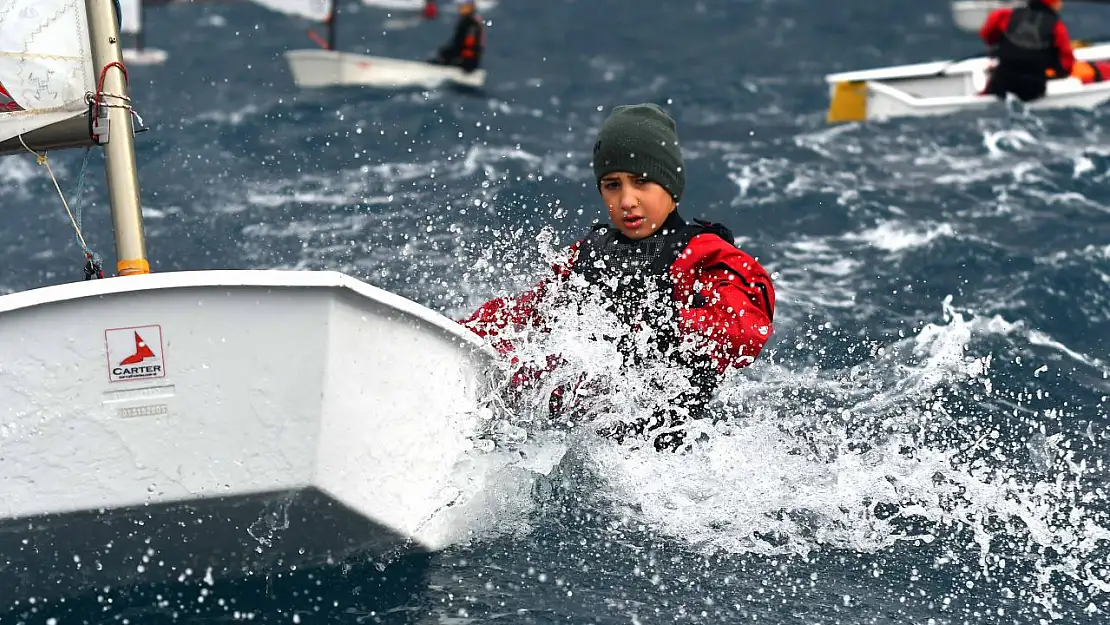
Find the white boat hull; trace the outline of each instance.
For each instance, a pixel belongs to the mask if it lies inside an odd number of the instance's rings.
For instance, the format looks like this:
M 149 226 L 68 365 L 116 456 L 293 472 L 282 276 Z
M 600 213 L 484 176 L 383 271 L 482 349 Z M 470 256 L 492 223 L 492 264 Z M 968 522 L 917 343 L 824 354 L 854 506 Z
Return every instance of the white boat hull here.
M 456 67 L 443 66 L 419 62 L 320 49 L 305 49 L 286 52 L 285 56 L 290 67 L 295 82 L 299 87 L 366 86 L 389 88 L 422 87 L 432 88 L 445 84 L 452 84 L 480 89 L 485 83 L 486 73 L 481 69 L 467 73 Z
M 951 0 L 950 9 L 953 21 L 958 29 L 966 32 L 977 33 L 990 13 L 1000 8 L 1021 6 L 1026 3 L 1022 0 Z
M 906 91 L 880 83 L 872 83 L 868 86 L 868 119 L 888 119 L 900 117 L 918 117 L 948 115 L 965 111 L 983 110 L 999 103 L 999 99 L 993 96 L 978 95 L 926 98 L 917 97 Z M 1110 100 L 1110 81 L 1085 87 L 1076 78 L 1049 81 L 1046 97 L 1026 104 L 1033 110 L 1074 108 L 1079 109 L 1092 109 Z
M 422 11 L 425 5 L 425 0 L 362 0 L 363 4 L 367 6 L 384 9 L 398 11 Z M 476 4 L 479 11 L 487 11 L 497 6 L 497 0 L 478 0 Z M 460 4 L 457 2 L 441 2 L 441 11 L 447 9 L 453 5 Z
M 830 103 L 827 120 L 831 123 L 878 120 L 900 117 L 947 115 L 961 111 L 980 110 L 999 102 L 998 97 L 979 95 L 986 86 L 992 61 L 989 57 L 977 57 L 955 62 L 942 61 L 840 73 L 825 76 L 830 89 Z M 1078 108 L 1091 109 L 1110 101 L 1110 81 L 1085 84 L 1075 78 L 1049 80 L 1045 97 L 1027 104 L 1032 109 Z M 1076 49 L 1076 60 L 1091 61 L 1110 59 L 1110 43 Z
M 124 62 L 129 65 L 161 65 L 165 63 L 168 57 L 168 53 L 164 50 L 146 47 L 141 50 L 130 48 L 122 48 L 122 54 Z
M 208 271 L 157 274 L 74 283 L 0 297 L 0 511 L 0 580 L 4 601 L 75 593 L 85 588 L 172 581 L 191 568 L 194 575 L 237 576 L 279 565 L 303 568 L 354 556 L 376 558 L 406 549 L 434 550 L 466 538 L 469 529 L 459 511 L 476 424 L 473 416 L 492 352 L 457 323 L 404 299 L 334 272 Z

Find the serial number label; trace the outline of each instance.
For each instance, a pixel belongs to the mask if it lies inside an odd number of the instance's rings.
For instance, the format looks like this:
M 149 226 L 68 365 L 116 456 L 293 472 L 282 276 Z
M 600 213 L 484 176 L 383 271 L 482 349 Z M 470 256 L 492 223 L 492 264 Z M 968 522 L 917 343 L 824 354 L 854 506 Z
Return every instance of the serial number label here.
M 155 404 L 157 405 L 134 406 L 119 409 L 117 413 L 120 418 L 132 418 L 158 416 L 168 414 L 168 404 Z

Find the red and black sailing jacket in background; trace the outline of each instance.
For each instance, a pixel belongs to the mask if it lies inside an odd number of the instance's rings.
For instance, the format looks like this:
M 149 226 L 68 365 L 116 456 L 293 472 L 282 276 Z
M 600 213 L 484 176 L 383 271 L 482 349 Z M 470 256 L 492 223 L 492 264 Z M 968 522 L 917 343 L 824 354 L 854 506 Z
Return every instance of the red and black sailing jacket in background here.
M 654 331 L 656 354 L 697 372 L 703 392 L 709 393 L 729 367 L 742 367 L 752 363 L 772 334 L 775 294 L 770 276 L 756 260 L 733 245 L 731 233 L 721 225 L 705 222 L 687 223 L 675 212 L 670 215 L 656 234 L 638 241 L 629 239 L 611 225 L 596 225 L 587 236 L 570 247 L 566 262 L 553 266 L 554 273 L 518 297 L 492 299 L 460 323 L 491 342 L 505 356 L 515 348 L 501 333 L 511 327 L 545 330 L 547 323 L 538 310 L 539 303 L 569 298 L 579 301 L 594 294 L 631 329 L 647 325 Z M 587 285 L 587 293 L 576 293 L 571 275 L 581 276 Z M 675 349 L 680 342 L 690 342 L 693 350 Z
M 980 31 L 980 36 L 991 49 L 991 55 L 999 61 L 998 71 L 1006 73 L 1045 76 L 1047 70 L 1052 70 L 1055 77 L 1066 77 L 1071 74 L 1075 60 L 1066 26 L 1053 9 L 1039 0 L 1033 0 L 1025 7 L 999 9 L 989 14 Z
M 485 45 L 485 26 L 480 16 L 476 12 L 472 12 L 468 15 L 461 15 L 456 25 L 454 34 L 450 42 L 440 50 L 440 57 L 444 59 L 447 64 L 456 65 L 467 71 L 472 71 L 478 68 L 480 64 Z

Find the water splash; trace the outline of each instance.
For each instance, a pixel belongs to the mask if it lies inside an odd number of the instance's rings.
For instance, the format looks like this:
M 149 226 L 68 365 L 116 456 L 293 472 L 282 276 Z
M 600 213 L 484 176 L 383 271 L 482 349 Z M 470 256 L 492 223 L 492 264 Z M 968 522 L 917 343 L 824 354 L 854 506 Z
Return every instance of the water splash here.
M 936 546 L 945 552 L 944 566 L 969 568 L 972 578 L 992 579 L 1004 566 L 1028 566 L 1028 602 L 1049 617 L 1061 618 L 1075 602 L 1106 608 L 1110 569 L 1103 563 L 1110 552 L 1110 517 L 1100 476 L 1106 468 L 1095 441 L 1105 441 L 1105 412 L 1097 433 L 1089 420 L 1083 435 L 1092 444 L 1081 450 L 1072 434 L 1052 427 L 1068 409 L 1044 403 L 1045 393 L 1019 391 L 991 352 L 974 353 L 972 345 L 1013 331 L 995 320 L 956 310 L 950 297 L 942 304 L 942 322 L 926 324 L 915 334 L 886 345 L 858 343 L 854 348 L 870 352 L 861 363 L 839 369 L 799 368 L 768 358 L 748 372 L 734 376 L 721 391 L 715 420 L 691 423 L 689 438 L 699 442 L 683 454 L 659 454 L 651 448 L 614 444 L 591 435 L 607 419 L 636 417 L 647 379 L 668 383 L 659 371 L 640 370 L 624 377 L 631 385 L 613 384 L 619 356 L 608 342 L 591 340 L 599 330 L 618 331 L 598 311 L 564 319 L 543 336 L 524 333 L 519 355 L 524 362 L 542 362 L 541 355 L 559 351 L 570 366 L 543 386 L 517 397 L 517 412 L 494 419 L 493 434 L 512 431 L 518 440 L 559 425 L 543 415 L 545 394 L 578 376 L 605 381 L 604 415 L 578 423 L 575 441 L 587 450 L 584 461 L 599 481 L 601 498 L 613 509 L 705 554 L 748 554 L 808 558 L 831 549 L 874 555 L 904 547 Z

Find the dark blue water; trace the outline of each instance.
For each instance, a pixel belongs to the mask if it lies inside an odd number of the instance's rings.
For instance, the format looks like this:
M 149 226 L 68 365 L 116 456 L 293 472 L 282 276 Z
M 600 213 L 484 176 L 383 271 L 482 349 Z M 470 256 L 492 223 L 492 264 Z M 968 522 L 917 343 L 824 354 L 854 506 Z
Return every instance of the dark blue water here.
M 1110 154 L 1107 112 L 991 113 L 833 127 L 824 124 L 824 73 L 977 54 L 978 42 L 951 27 L 945 2 L 707 0 L 650 4 L 618 0 L 505 1 L 490 12 L 486 93 L 295 89 L 281 54 L 308 45 L 304 24 L 247 3 L 165 6 L 148 10 L 148 44 L 170 52 L 166 66 L 131 68 L 133 98 L 151 130 L 136 140 L 149 249 L 154 270 L 293 267 L 339 269 L 455 317 L 537 278 L 544 264 L 542 236 L 566 245 L 602 214 L 588 165 L 593 136 L 611 105 L 657 101 L 677 119 L 689 176 L 682 212 L 726 222 L 774 276 L 778 295 L 775 334 L 757 365 L 730 378 L 716 407 L 729 423 L 695 454 L 673 457 L 624 449 L 585 437 L 563 440 L 532 432 L 534 448 L 558 459 L 526 483 L 491 480 L 489 497 L 511 511 L 472 542 L 426 558 L 308 573 L 273 572 L 264 578 L 105 592 L 50 606 L 19 605 L 2 621 L 150 623 L 188 621 L 455 623 L 975 623 L 1106 622 L 1110 603 L 1107 408 L 1110 391 Z M 0 289 L 10 291 L 81 279 L 81 256 L 51 182 L 29 157 L 0 163 L 5 198 Z M 388 31 L 386 12 L 344 2 L 340 48 L 402 58 L 424 59 L 447 37 L 449 22 Z M 100 156 L 94 153 L 84 195 L 84 229 L 91 246 L 110 258 L 112 249 Z M 1076 38 L 1110 32 L 1110 10 L 1068 4 L 1065 15 Z M 76 186 L 82 153 L 51 155 L 65 190 Z

